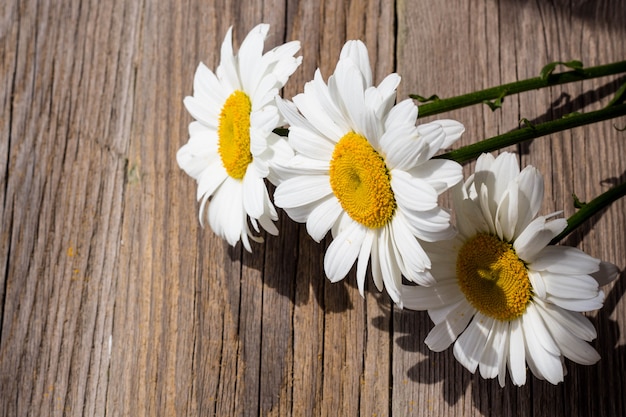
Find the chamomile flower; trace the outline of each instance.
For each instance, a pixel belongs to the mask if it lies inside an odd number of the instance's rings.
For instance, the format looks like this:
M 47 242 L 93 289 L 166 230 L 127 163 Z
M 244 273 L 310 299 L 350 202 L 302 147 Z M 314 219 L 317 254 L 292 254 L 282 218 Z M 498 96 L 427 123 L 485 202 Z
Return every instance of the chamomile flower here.
M 289 142 L 296 154 L 284 168 L 285 180 L 279 184 L 274 195 L 276 205 L 284 209 L 293 220 L 306 223 L 308 233 L 318 242 L 331 230 L 334 238 L 325 255 L 324 266 L 328 278 L 334 282 L 344 279 L 356 261 L 358 290 L 363 294 L 366 270 L 370 259 L 374 283 L 380 291 L 385 287 L 393 300 L 399 303 L 399 291 L 403 273 L 407 279 L 422 284 L 431 284 L 430 261 L 417 240 L 435 241 L 452 237 L 453 233 L 448 213 L 438 205 L 438 195 L 462 179 L 461 167 L 456 162 L 430 159 L 437 151 L 455 142 L 465 129 L 460 123 L 450 120 L 442 120 L 415 127 L 418 109 L 409 99 L 394 106 L 399 76 L 395 74 L 388 75 L 376 88 L 373 84 L 367 49 L 361 41 L 349 41 L 344 46 L 334 73 L 326 85 L 318 69 L 313 80 L 305 85 L 304 92 L 293 98 L 293 102 L 278 100 L 281 111 L 290 125 Z
M 237 55 L 232 54 L 232 27 L 228 31 L 221 48 L 221 60 L 215 74 L 202 63 L 197 68 L 194 80 L 194 95 L 185 98 L 184 104 L 195 120 L 189 127 L 190 140 L 177 152 L 177 161 L 180 167 L 198 182 L 197 198 L 200 202 L 199 217 L 202 224 L 207 219 L 212 230 L 234 246 L 240 239 L 247 250 L 251 251 L 249 239 L 260 241 L 250 230 L 250 223 L 256 232 L 260 232 L 259 225 L 271 234 L 277 234 L 278 230 L 273 222 L 277 220 L 277 212 L 270 199 L 264 180 L 276 181 L 273 171 L 273 166 L 292 157 L 293 153 L 286 140 L 272 132 L 282 123 L 274 98 L 301 62 L 301 57 L 294 57 L 300 46 L 298 41 L 286 43 L 263 54 L 264 41 L 270 28 L 268 24 L 259 24 L 246 36 Z
M 478 367 L 483 378 L 497 377 L 501 386 L 505 385 L 506 368 L 515 386 L 526 382 L 526 364 L 535 376 L 556 384 L 564 379 L 563 356 L 579 364 L 594 364 L 600 357 L 588 342 L 597 336 L 591 323 L 581 312 L 595 310 L 602 306 L 604 295 L 598 286 L 609 282 L 617 276 L 617 269 L 614 265 L 600 261 L 573 247 L 548 245 L 567 225 L 566 220 L 552 216 L 537 216 L 543 199 L 543 177 L 533 166 L 520 171 L 515 155 L 504 153 L 495 158 L 490 154 L 483 154 L 477 161 L 475 174 L 453 190 L 458 234 L 452 241 L 429 245 L 427 249 L 433 262 L 432 272 L 438 282 L 430 287 L 404 287 L 402 296 L 406 308 L 421 310 L 427 309 L 435 325 L 424 341 L 433 351 L 442 351 L 454 343 L 453 352 L 458 361 L 473 373 Z

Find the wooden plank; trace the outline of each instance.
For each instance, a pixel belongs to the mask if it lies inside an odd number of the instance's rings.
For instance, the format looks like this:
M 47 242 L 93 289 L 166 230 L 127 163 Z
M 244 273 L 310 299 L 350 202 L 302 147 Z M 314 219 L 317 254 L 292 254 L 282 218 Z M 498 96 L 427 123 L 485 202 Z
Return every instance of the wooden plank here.
M 507 1 L 457 2 L 444 9 L 428 2 L 400 1 L 398 23 L 398 72 L 416 83 L 417 92 L 423 95 L 438 94 L 443 97 L 535 76 L 546 63 L 557 60 L 583 59 L 586 66 L 622 60 L 626 51 L 614 42 L 625 34 L 615 22 L 626 15 L 623 4 L 605 2 L 589 5 L 555 2 L 523 3 Z M 620 299 L 623 292 L 621 281 L 608 289 L 607 307 L 598 314 L 603 320 L 593 320 L 598 329 L 599 339 L 594 343 L 602 357 L 601 362 L 589 368 L 565 361 L 569 374 L 563 384 L 554 386 L 531 377 L 524 389 L 508 386 L 502 390 L 492 381 L 484 381 L 460 368 L 450 352 L 428 355 L 433 361 L 419 362 L 420 374 L 443 359 L 447 369 L 433 380 L 417 378 L 419 384 L 405 392 L 396 381 L 404 381 L 406 370 L 417 358 L 410 352 L 394 349 L 394 406 L 408 397 L 415 401 L 427 388 L 422 385 L 443 380 L 437 415 L 618 415 L 624 413 L 622 400 L 603 403 L 590 391 L 597 382 L 606 378 L 622 390 L 623 382 L 616 379 L 620 372 L 610 371 L 606 364 L 619 368 L 620 353 L 614 350 L 616 334 L 623 334 L 623 326 L 606 317 L 624 309 Z M 585 201 L 605 191 L 618 178 L 624 179 L 623 142 L 610 121 L 555 135 L 511 149 L 522 154 L 522 165 L 533 164 L 545 174 L 546 192 L 542 213 L 564 210 L 565 217 L 574 213 L 570 193 L 575 192 Z M 558 117 L 566 112 L 596 110 L 608 102 L 607 94 L 619 86 L 613 77 L 523 94 L 506 100 L 503 110 L 493 113 L 485 106 L 460 110 L 440 117 L 452 117 L 463 122 L 468 129 L 460 143 L 469 143 L 513 129 L 521 116 L 537 123 Z M 623 266 L 624 236 L 612 226 L 624 224 L 625 202 L 620 201 L 566 240 L 566 244 L 577 246 L 594 256 Z M 430 57 L 416 66 L 411 56 Z M 572 100 L 559 101 L 563 90 Z
M 13 67 L 4 67 L 2 79 L 8 81 L 4 103 L 8 103 L 6 136 L 2 139 L 9 162 L 3 173 L 4 206 L 2 244 L 6 275 L 3 279 L 3 314 L 0 350 L 0 387 L 3 415 L 55 415 L 92 412 L 103 409 L 108 383 L 107 373 L 110 357 L 110 340 L 121 213 L 121 196 L 125 175 L 124 141 L 130 120 L 125 113 L 110 110 L 127 108 L 133 92 L 129 87 L 132 63 L 127 53 L 132 47 L 132 29 L 137 10 L 121 7 L 113 17 L 113 2 L 90 15 L 76 3 L 55 4 L 31 2 L 4 6 L 2 30 L 18 35 L 13 39 L 2 36 L 4 49 L 12 45 Z M 116 52 L 112 57 L 106 53 L 112 44 Z M 63 15 L 68 24 L 58 25 Z
M 231 247 L 197 222 L 196 184 L 179 169 L 174 154 L 186 140 L 190 119 L 181 100 L 192 93 L 194 69 L 201 60 L 214 70 L 219 62 L 219 49 L 227 28 L 232 25 L 236 48 L 254 25 L 263 21 L 272 24 L 266 47 L 299 38 L 304 62 L 283 91 L 287 98 L 299 93 L 319 66 L 325 79 L 331 74 L 346 39 L 362 39 L 368 46 L 376 82 L 394 70 L 402 76 L 399 100 L 411 93 L 448 96 L 536 75 L 545 62 L 581 58 L 587 66 L 625 59 L 626 5 L 621 2 L 520 2 L 509 0 L 430 2 L 422 0 L 265 1 L 114 2 L 10 0 L 0 6 L 0 270 L 0 416 L 121 415 L 289 415 L 438 416 L 475 415 L 590 416 L 625 414 L 624 392 L 626 315 L 623 280 L 607 288 L 606 308 L 590 315 L 599 333 L 594 345 L 603 357 L 596 366 L 579 366 L 566 360 L 567 380 L 556 387 L 531 377 L 523 388 L 483 380 L 460 366 L 450 350 L 434 354 L 422 343 L 432 325 L 425 313 L 398 310 L 369 284 L 364 299 L 358 294 L 353 270 L 344 281 L 333 285 L 324 276 L 323 257 L 330 238 L 317 245 L 304 230 L 281 212 L 279 237 L 269 236 L 250 253 Z M 624 117 L 510 148 L 543 172 L 547 181 L 543 213 L 564 209 L 564 216 L 572 214 L 571 192 L 587 201 L 626 177 L 626 145 L 613 124 L 623 128 Z M 602 107 L 625 77 L 609 77 L 506 98 L 504 110 L 494 112 L 481 105 L 444 115 L 464 122 L 467 130 L 461 145 L 516 128 L 521 116 L 535 121 Z M 618 201 L 564 242 L 624 268 L 626 201 Z

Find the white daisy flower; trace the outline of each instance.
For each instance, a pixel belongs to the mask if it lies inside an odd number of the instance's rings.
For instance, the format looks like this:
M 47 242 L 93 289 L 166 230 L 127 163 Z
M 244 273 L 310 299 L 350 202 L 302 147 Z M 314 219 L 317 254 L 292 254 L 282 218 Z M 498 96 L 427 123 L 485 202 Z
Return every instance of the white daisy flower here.
M 221 48 L 221 61 L 215 74 L 202 63 L 198 67 L 194 79 L 194 96 L 184 98 L 184 104 L 195 120 L 189 125 L 190 140 L 177 152 L 177 161 L 180 167 L 198 182 L 197 198 L 200 202 L 199 218 L 202 225 L 207 218 L 212 230 L 233 246 L 241 239 L 245 248 L 251 252 L 250 240 L 261 241 L 260 237 L 253 236 L 249 224 L 259 233 L 259 225 L 268 232 L 275 235 L 279 232 L 273 222 L 279 217 L 270 199 L 264 180 L 276 181 L 273 171 L 274 165 L 292 157 L 293 153 L 286 140 L 272 132 L 282 121 L 274 100 L 278 93 L 301 62 L 301 57 L 294 57 L 300 46 L 298 41 L 286 43 L 263 54 L 264 42 L 270 25 L 260 24 L 249 33 L 242 43 L 238 54 L 234 56 L 232 48 L 232 26 L 228 31 Z
M 430 287 L 404 287 L 402 296 L 405 307 L 418 310 L 427 310 L 435 325 L 424 342 L 434 351 L 442 351 L 454 343 L 454 355 L 460 363 L 473 373 L 479 368 L 482 378 L 498 378 L 501 386 L 505 385 L 506 368 L 515 386 L 526 382 L 526 363 L 536 377 L 556 384 L 564 379 L 563 356 L 579 364 L 592 364 L 599 360 L 599 354 L 587 343 L 597 336 L 591 322 L 579 312 L 595 310 L 602 306 L 604 295 L 598 286 L 609 282 L 617 276 L 617 267 L 594 258 L 575 248 L 548 244 L 568 225 L 565 219 L 552 219 L 555 214 L 536 217 L 543 200 L 543 177 L 533 166 L 527 166 L 521 173 L 515 155 L 504 153 L 495 158 L 490 154 L 483 154 L 477 161 L 475 174 L 464 184 L 453 188 L 458 235 L 450 241 L 430 245 L 426 248 L 433 262 L 432 273 L 438 282 Z
M 335 71 L 326 84 L 317 69 L 314 79 L 305 85 L 304 93 L 293 98 L 294 103 L 278 100 L 280 110 L 290 125 L 289 142 L 297 153 L 282 173 L 287 179 L 277 187 L 274 197 L 276 205 L 284 209 L 293 220 L 306 223 L 308 233 L 318 242 L 332 229 L 334 238 L 325 255 L 324 266 L 328 278 L 333 282 L 343 279 L 357 260 L 357 279 L 359 291 L 363 294 L 366 271 L 370 257 L 373 279 L 378 289 L 382 290 L 383 284 L 394 301 L 399 303 L 399 291 L 403 273 L 408 280 L 422 284 L 431 284 L 432 278 L 428 272 L 430 261 L 422 249 L 418 240 L 435 241 L 452 237 L 449 214 L 438 205 L 438 195 L 462 179 L 462 169 L 456 162 L 430 159 L 436 152 L 456 141 L 465 129 L 456 121 L 444 120 L 415 127 L 418 109 L 409 99 L 393 106 L 400 77 L 396 74 L 389 75 L 376 87 L 372 86 L 372 78 L 367 49 L 361 41 L 348 41 L 343 48 Z

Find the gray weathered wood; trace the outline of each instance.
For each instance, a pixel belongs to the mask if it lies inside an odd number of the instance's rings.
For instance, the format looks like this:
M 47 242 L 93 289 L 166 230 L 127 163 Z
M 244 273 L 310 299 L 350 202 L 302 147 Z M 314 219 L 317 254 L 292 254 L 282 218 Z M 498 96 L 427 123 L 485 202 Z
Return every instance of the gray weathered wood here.
M 565 362 L 569 373 L 564 383 L 556 387 L 532 377 L 522 389 L 481 379 L 458 364 L 450 350 L 434 354 L 422 343 L 432 325 L 426 313 L 400 311 L 370 285 L 363 300 L 356 289 L 354 270 L 343 282 L 332 284 L 324 277 L 323 256 L 330 239 L 315 244 L 303 228 L 281 213 L 279 237 L 269 236 L 249 254 L 239 246 L 232 248 L 197 223 L 196 183 L 179 169 L 174 154 L 187 140 L 188 115 L 181 100 L 192 93 L 193 74 L 200 60 L 215 69 L 223 36 L 231 24 L 236 45 L 259 21 L 272 24 L 267 48 L 296 38 L 302 42 L 303 63 L 283 91 L 287 98 L 299 93 L 318 66 L 326 79 L 332 72 L 344 41 L 359 38 L 368 45 L 376 82 L 395 70 L 402 76 L 399 98 L 412 94 L 449 96 L 537 75 L 543 65 L 554 60 L 581 59 L 590 66 L 626 58 L 626 3 L 607 0 L 591 2 L 490 0 L 437 2 L 418 0 L 209 1 L 168 2 L 7 0 L 0 5 L 0 201 L 0 416 L 254 415 L 473 416 L 624 416 L 626 310 L 623 279 L 606 288 L 607 300 L 602 311 L 590 313 L 599 335 L 594 344 L 603 359 L 592 367 Z M 626 177 L 625 146 L 622 118 L 584 127 L 510 148 L 545 174 L 546 190 L 543 214 L 563 209 L 565 217 L 573 214 L 572 193 L 587 201 Z M 516 128 L 521 117 L 540 122 L 574 111 L 600 109 L 626 77 L 605 78 L 507 97 L 504 108 L 496 113 L 481 105 L 441 115 L 463 121 L 467 130 L 459 144 L 466 144 Z M 619 201 L 573 234 L 564 242 L 624 268 L 626 255 L 626 201 Z

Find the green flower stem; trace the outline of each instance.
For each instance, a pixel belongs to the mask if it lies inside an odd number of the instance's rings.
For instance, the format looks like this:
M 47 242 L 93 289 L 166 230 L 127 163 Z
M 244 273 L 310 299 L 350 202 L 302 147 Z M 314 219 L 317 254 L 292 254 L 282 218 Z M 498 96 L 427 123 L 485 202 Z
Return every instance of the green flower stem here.
M 541 77 L 537 77 L 510 83 L 467 94 L 444 99 L 438 99 L 432 102 L 419 105 L 419 116 L 424 117 L 445 112 L 491 100 L 500 100 L 506 96 L 550 86 L 562 84 L 616 74 L 626 72 L 626 61 L 622 61 L 615 63 L 560 73 L 552 74 L 545 78 Z M 413 98 L 417 98 L 417 95 L 409 95 Z
M 626 104 L 622 104 L 604 108 L 600 110 L 581 114 L 572 114 L 556 120 L 535 125 L 528 126 L 469 145 L 460 148 L 434 157 L 436 158 L 449 159 L 461 163 L 467 162 L 480 156 L 482 153 L 489 152 L 522 142 L 561 131 L 588 124 L 626 115 Z
M 567 219 L 567 227 L 549 243 L 554 244 L 557 243 L 568 235 L 588 219 L 620 198 L 626 196 L 626 181 L 610 189 L 582 206 L 577 212 Z

